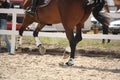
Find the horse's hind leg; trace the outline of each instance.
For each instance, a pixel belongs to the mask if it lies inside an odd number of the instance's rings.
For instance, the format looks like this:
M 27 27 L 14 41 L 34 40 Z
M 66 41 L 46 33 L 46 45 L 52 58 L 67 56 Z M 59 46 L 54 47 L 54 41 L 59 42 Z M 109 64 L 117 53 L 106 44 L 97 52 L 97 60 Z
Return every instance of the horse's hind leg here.
M 42 55 L 46 53 L 46 50 L 43 46 L 39 39 L 38 34 L 41 29 L 46 25 L 43 24 L 38 24 L 38 25 L 34 32 L 33 31 L 33 35 L 35 39 L 36 45 L 39 49 L 40 54 L 42 54 Z

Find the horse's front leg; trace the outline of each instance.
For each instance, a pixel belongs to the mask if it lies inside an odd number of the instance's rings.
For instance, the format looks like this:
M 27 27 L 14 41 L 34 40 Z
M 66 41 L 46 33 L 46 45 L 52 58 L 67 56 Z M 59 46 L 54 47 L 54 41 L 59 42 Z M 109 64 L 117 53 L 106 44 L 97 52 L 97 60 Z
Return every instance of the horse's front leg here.
M 70 30 L 66 29 L 66 35 L 68 39 L 69 43 L 69 46 L 71 46 L 66 49 L 68 51 L 65 51 L 64 55 L 69 54 L 70 54 L 70 59 L 65 63 L 63 64 L 65 65 L 72 66 L 74 63 L 74 59 L 76 46 L 74 34 L 73 30 L 71 28 Z
M 40 54 L 42 54 L 42 55 L 46 53 L 46 50 L 40 41 L 38 36 L 39 32 L 45 25 L 41 24 L 38 24 L 38 25 L 34 32 L 33 33 L 33 37 L 34 35 L 36 45 L 39 49 Z
M 22 39 L 23 33 L 27 26 L 24 26 L 22 25 L 19 31 L 19 35 L 17 39 L 17 44 L 16 49 L 20 48 L 22 44 Z
M 34 19 L 33 19 L 27 15 L 24 16 L 26 17 L 24 17 L 22 25 L 19 31 L 19 36 L 17 42 L 18 46 L 17 44 L 16 49 L 22 45 L 22 39 L 23 33 L 29 25 L 33 23 L 34 21 Z M 28 20 L 28 18 L 29 18 L 29 19 Z
M 71 50 L 70 56 L 70 60 L 69 58 L 68 62 L 64 63 L 69 66 L 75 65 L 74 64 L 75 52 L 76 48 L 76 44 L 74 39 L 76 38 L 73 38 L 73 39 L 69 41 Z
M 80 41 L 82 40 L 82 35 L 81 32 L 82 34 L 81 28 L 83 27 L 80 27 L 85 25 L 79 24 L 76 25 L 76 29 L 75 42 L 76 44 Z M 69 46 L 67 47 L 66 48 L 63 54 L 63 59 L 66 59 L 70 57 L 71 49 Z
M 74 64 L 74 58 L 75 58 L 75 50 L 76 50 L 76 45 L 77 45 L 77 43 L 82 40 L 82 32 L 81 32 L 81 26 L 82 26 L 82 24 L 78 24 L 76 25 L 76 35 L 74 36 L 74 34 L 72 30 L 71 32 L 69 31 L 69 32 L 66 32 L 66 35 L 67 35 L 69 42 L 70 45 L 70 48 L 67 48 L 67 51 L 65 52 L 70 53 L 70 59 L 68 60 L 68 62 L 64 63 L 67 64 L 68 66 L 72 66 Z M 70 51 L 68 52 L 68 51 Z M 71 52 L 70 52 L 71 51 Z

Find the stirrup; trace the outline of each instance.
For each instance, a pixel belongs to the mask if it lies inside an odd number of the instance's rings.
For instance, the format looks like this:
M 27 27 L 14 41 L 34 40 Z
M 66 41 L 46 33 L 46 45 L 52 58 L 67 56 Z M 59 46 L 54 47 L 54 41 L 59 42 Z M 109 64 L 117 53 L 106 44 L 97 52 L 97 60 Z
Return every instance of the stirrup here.
M 33 12 L 29 10 L 25 12 L 27 12 L 27 13 L 33 16 L 34 14 L 35 16 L 35 12 Z

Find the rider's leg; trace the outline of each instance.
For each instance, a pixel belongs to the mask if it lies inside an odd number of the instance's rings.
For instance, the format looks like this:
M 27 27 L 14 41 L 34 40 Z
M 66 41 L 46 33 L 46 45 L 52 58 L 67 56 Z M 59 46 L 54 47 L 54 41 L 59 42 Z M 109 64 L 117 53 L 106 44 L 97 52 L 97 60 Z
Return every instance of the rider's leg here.
M 32 15 L 36 14 L 35 13 L 36 7 L 37 5 L 37 1 L 39 0 L 32 0 L 32 2 L 30 10 L 29 10 L 26 12 Z

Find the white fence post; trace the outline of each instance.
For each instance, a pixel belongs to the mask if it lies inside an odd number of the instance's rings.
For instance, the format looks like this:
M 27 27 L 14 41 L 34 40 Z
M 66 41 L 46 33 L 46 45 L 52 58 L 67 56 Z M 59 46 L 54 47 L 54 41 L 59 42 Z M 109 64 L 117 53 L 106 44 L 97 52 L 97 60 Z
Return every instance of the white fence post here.
M 24 14 L 24 10 L 22 9 L 0 9 L 0 13 L 8 13 L 12 14 L 12 29 L 13 30 L 9 31 L 4 30 L 0 32 L 0 34 L 2 34 L 5 35 L 3 34 L 11 35 L 11 49 L 10 53 L 13 54 L 15 53 L 15 49 L 16 37 L 16 22 L 17 14 Z
M 13 17 L 12 22 L 12 30 L 13 34 L 11 36 L 11 41 L 12 41 L 11 45 L 11 49 L 10 53 L 13 54 L 15 53 L 15 49 L 16 37 L 15 33 L 16 31 L 16 18 L 17 14 L 14 12 L 12 15 L 12 19 Z

